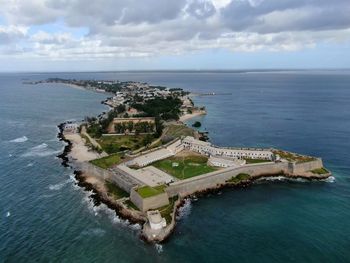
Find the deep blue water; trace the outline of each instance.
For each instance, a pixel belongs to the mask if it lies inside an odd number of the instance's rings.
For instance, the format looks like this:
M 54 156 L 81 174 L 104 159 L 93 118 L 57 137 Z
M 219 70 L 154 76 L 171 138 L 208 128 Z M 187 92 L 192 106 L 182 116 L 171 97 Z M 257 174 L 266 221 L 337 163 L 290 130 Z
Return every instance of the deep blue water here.
M 308 72 L 265 73 L 187 73 L 165 72 L 18 74 L 0 74 L 0 262 L 270 262 L 350 262 L 350 72 Z M 55 156 L 62 150 L 63 144 L 56 139 L 58 123 L 70 119 L 80 120 L 87 115 L 96 115 L 106 109 L 100 102 L 105 95 L 73 89 L 62 85 L 45 84 L 41 85 L 22 85 L 22 79 L 39 80 L 48 77 L 87 79 L 112 79 L 141 81 L 199 92 L 233 93 L 232 95 L 199 97 L 194 98 L 196 103 L 207 107 L 208 115 L 198 118 L 209 133 L 212 142 L 218 145 L 275 147 L 322 157 L 327 168 L 331 169 L 335 178 L 335 182 L 264 182 L 243 190 L 225 190 L 220 194 L 202 198 L 185 206 L 175 232 L 169 241 L 161 246 L 148 245 L 139 240 L 139 227 L 128 225 L 103 206 L 94 207 L 85 192 L 75 186 L 71 170 L 63 167 Z

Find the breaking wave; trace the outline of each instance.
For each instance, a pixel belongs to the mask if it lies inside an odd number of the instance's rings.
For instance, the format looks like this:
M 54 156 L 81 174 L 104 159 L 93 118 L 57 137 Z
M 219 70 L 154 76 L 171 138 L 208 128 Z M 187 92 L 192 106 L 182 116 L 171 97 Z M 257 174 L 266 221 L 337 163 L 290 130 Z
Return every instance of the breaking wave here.
M 334 183 L 336 181 L 335 177 L 331 176 L 323 180 L 326 182 L 330 183 Z
M 6 213 L 6 217 L 9 217 L 11 214 L 9 211 Z
M 29 139 L 25 136 L 23 136 L 18 138 L 8 141 L 14 143 L 22 143 L 27 141 Z
M 71 182 L 75 182 L 75 178 L 74 177 L 70 175 L 70 178 L 66 180 L 63 182 L 57 184 L 51 185 L 49 185 L 49 189 L 51 190 L 55 190 L 56 191 L 61 189 L 67 184 Z
M 62 151 L 61 150 L 53 151 L 55 150 L 48 149 L 48 145 L 45 143 L 43 143 L 39 145 L 31 148 L 29 151 L 21 155 L 23 157 L 43 157 L 58 154 Z
M 114 224 L 129 228 L 130 229 L 135 231 L 139 231 L 142 227 L 138 224 L 132 224 L 127 220 L 122 219 L 117 215 L 116 215 L 115 211 L 109 208 L 104 204 L 98 205 L 100 206 L 95 206 L 93 200 L 90 196 L 92 194 L 92 190 L 88 192 L 84 192 L 86 193 L 82 201 L 82 203 L 87 204 L 88 210 L 96 217 L 100 217 L 107 216 L 108 219 Z
M 190 198 L 188 198 L 184 200 L 184 205 L 179 208 L 178 210 L 178 214 L 177 219 L 185 218 L 186 217 L 190 215 L 192 207 L 192 203 Z

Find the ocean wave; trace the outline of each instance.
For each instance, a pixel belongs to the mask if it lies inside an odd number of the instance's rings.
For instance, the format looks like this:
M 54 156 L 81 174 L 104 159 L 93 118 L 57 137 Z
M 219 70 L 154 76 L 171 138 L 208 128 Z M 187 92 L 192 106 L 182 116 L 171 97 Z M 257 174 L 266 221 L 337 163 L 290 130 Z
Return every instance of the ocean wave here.
M 52 155 L 58 154 L 62 151 L 61 150 L 53 151 L 55 150 L 48 149 L 48 145 L 45 143 L 43 143 L 39 145 L 31 148 L 29 151 L 21 155 L 23 157 L 44 157 Z
M 42 194 L 44 195 L 40 195 L 39 198 L 50 198 L 56 195 L 54 194 Z
M 179 208 L 178 213 L 177 219 L 181 219 L 189 216 L 191 212 L 192 207 L 192 203 L 190 198 L 186 198 L 184 201 L 184 205 Z
M 336 178 L 332 176 L 329 177 L 323 180 L 324 182 L 333 183 L 336 181 Z
M 22 143 L 27 141 L 29 139 L 25 136 L 23 136 L 18 138 L 8 141 L 14 143 Z
M 100 237 L 104 235 L 105 235 L 106 231 L 100 228 L 90 228 L 92 229 L 83 230 L 81 234 L 85 236 L 96 236 Z
M 49 185 L 49 189 L 52 190 L 56 190 L 56 191 L 61 189 L 67 184 L 72 182 L 76 182 L 76 180 L 73 175 L 69 175 L 69 179 L 66 180 L 60 183 L 55 184 L 51 185 Z
M 141 229 L 141 225 L 137 224 L 131 224 L 129 220 L 125 220 L 119 217 L 115 212 L 115 211 L 109 208 L 104 204 L 103 203 L 98 206 L 95 206 L 92 198 L 90 197 L 92 193 L 92 191 L 84 191 L 85 195 L 82 200 L 82 203 L 87 204 L 87 207 L 90 212 L 96 217 L 100 217 L 107 216 L 108 219 L 114 224 L 119 225 L 123 227 L 125 227 L 134 231 L 140 231 Z
M 6 213 L 6 217 L 10 217 L 11 213 L 9 211 Z
M 29 163 L 28 162 L 27 167 L 31 167 L 35 164 L 33 163 Z

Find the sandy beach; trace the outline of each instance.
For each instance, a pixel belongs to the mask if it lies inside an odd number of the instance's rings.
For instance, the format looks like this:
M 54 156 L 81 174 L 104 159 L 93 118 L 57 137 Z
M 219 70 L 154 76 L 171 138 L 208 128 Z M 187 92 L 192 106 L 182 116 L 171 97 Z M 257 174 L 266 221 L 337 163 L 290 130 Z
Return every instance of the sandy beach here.
M 99 154 L 93 151 L 90 151 L 88 147 L 85 144 L 83 140 L 79 134 L 66 134 L 64 135 L 67 140 L 71 141 L 72 145 L 72 147 L 71 151 L 69 155 L 72 159 L 78 162 L 83 162 L 88 161 L 106 156 L 105 154 Z
M 202 115 L 205 115 L 206 113 L 206 111 L 198 111 L 190 114 L 189 113 L 181 116 L 179 120 L 179 121 L 183 122 L 195 117 Z

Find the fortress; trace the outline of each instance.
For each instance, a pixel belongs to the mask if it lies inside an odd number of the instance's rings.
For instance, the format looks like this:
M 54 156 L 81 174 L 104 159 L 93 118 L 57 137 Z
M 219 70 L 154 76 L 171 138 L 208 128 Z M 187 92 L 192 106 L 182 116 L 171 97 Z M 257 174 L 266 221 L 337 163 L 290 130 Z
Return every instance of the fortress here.
M 82 163 L 82 170 L 113 182 L 130 194 L 130 201 L 135 204 L 142 213 L 169 205 L 170 198 L 184 197 L 198 192 L 220 187 L 243 173 L 253 179 L 263 176 L 274 176 L 282 174 L 287 177 L 298 178 L 298 177 L 319 179 L 324 175 L 317 175 L 312 171 L 323 168 L 322 159 L 307 156 L 303 156 L 272 149 L 246 148 L 228 148 L 218 147 L 208 142 L 204 142 L 191 137 L 183 137 L 147 152 L 141 153 L 136 156 L 130 156 L 129 160 L 106 170 L 100 168 L 88 163 Z M 171 168 L 176 170 L 180 163 L 171 159 L 184 154 L 194 154 L 197 158 L 207 158 L 207 164 L 200 164 L 206 167 L 213 167 L 210 172 L 201 174 L 187 178 L 179 178 L 175 175 L 156 167 L 155 163 L 164 161 L 171 162 Z M 162 227 L 157 226 L 156 230 L 149 226 L 144 229 L 148 229 L 144 234 L 150 239 L 154 239 L 154 235 L 159 238 L 168 234 L 171 227 L 158 218 L 157 220 L 162 222 Z M 143 195 L 140 189 L 155 193 L 149 195 Z M 195 169 L 198 164 L 189 162 L 188 165 Z M 287 157 L 279 156 L 284 153 Z M 149 236 L 151 232 L 153 237 Z

